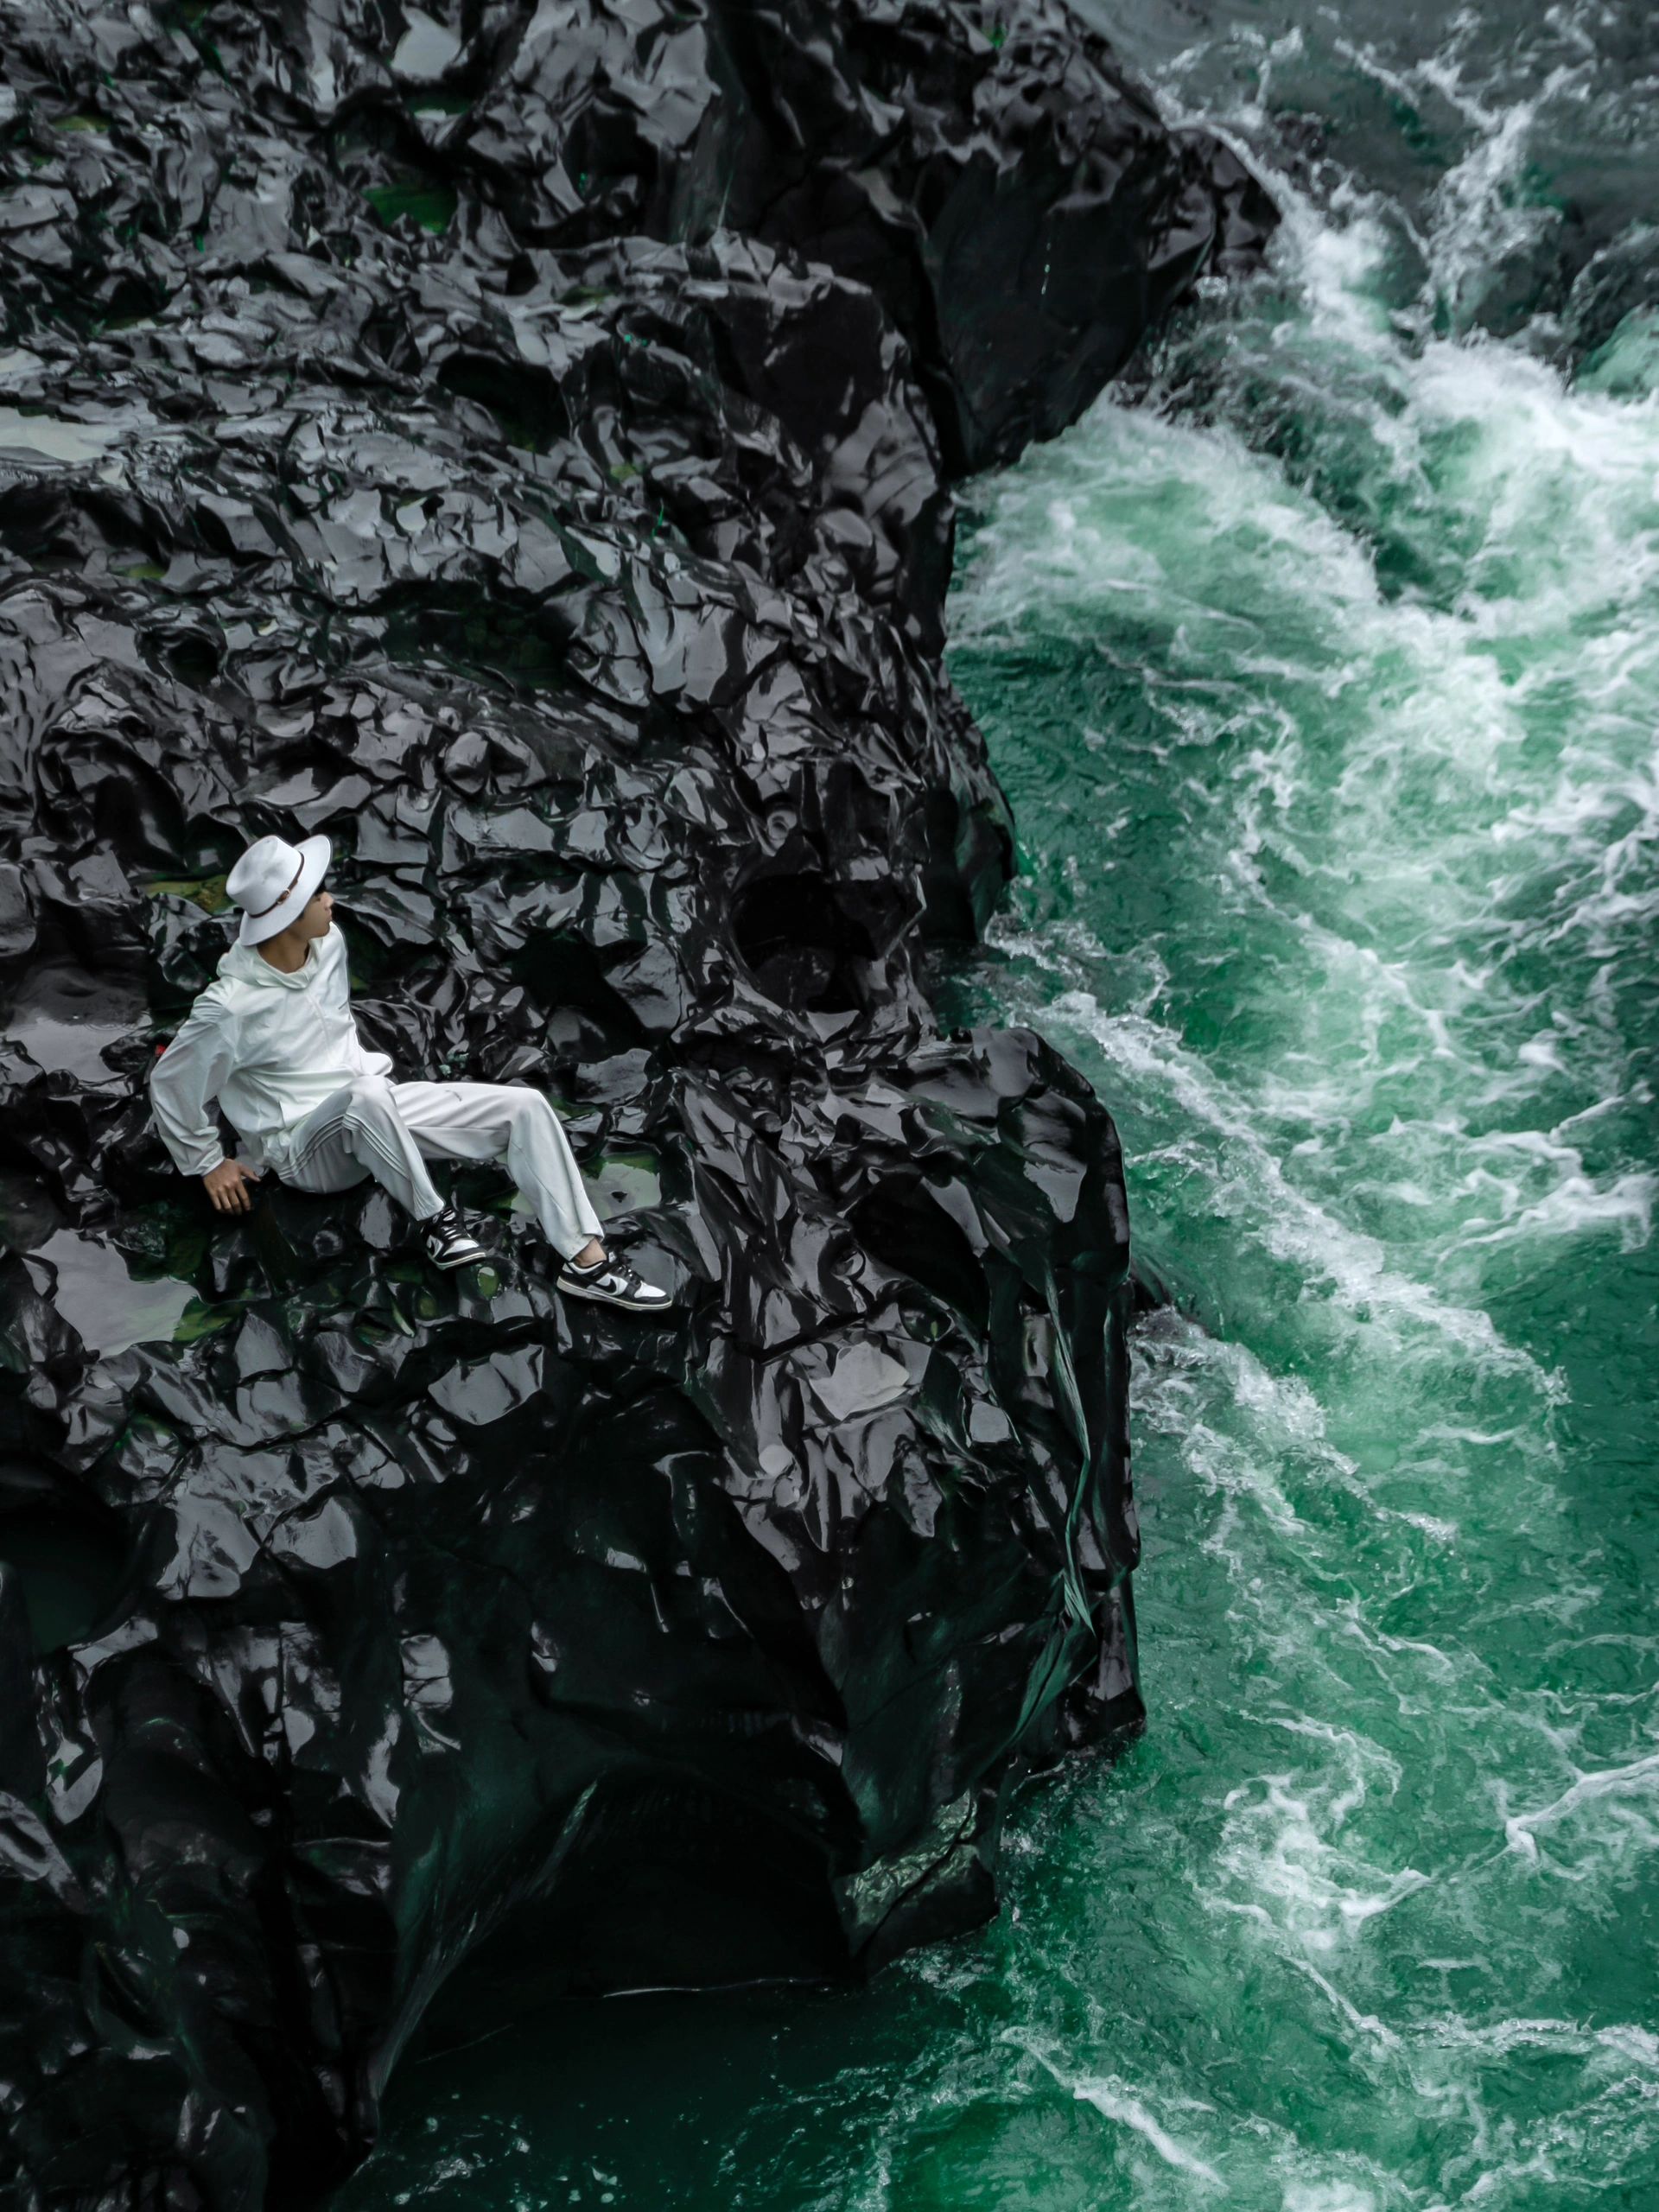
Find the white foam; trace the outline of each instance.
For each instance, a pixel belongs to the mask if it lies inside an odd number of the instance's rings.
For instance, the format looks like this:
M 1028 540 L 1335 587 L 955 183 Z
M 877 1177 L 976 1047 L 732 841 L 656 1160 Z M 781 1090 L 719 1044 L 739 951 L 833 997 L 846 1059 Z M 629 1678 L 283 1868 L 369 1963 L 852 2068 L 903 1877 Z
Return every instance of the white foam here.
M 1611 1820 L 1602 1824 L 1599 1840 L 1617 1850 L 1631 1838 L 1645 1849 L 1659 1844 L 1659 1819 L 1643 1818 L 1638 1808 L 1650 1802 L 1659 1815 L 1659 1753 L 1652 1753 L 1616 1768 L 1580 1774 L 1556 1800 L 1532 1812 L 1507 1817 L 1503 1826 L 1509 1847 L 1535 1863 L 1539 1860 L 1539 1833 L 1572 1821 L 1592 1806 L 1611 1812 Z
M 1227 2186 L 1214 2168 L 1184 2147 L 1157 2123 L 1144 2106 L 1111 2079 L 1084 2081 L 1076 2084 L 1072 2092 L 1077 2100 L 1087 2102 L 1107 2119 L 1139 2134 L 1166 2164 L 1224 2192 Z
M 1323 1286 L 1351 1309 L 1361 1307 L 1434 1332 L 1467 1352 L 1529 1376 L 1548 1390 L 1548 1380 L 1529 1354 L 1503 1342 L 1485 1312 L 1446 1301 L 1433 1287 L 1391 1268 L 1377 1239 L 1355 1230 L 1294 1187 L 1249 1109 L 1167 1030 L 1139 1016 L 1104 1015 L 1091 993 L 1065 992 L 1046 1009 L 1048 1023 L 1060 1031 L 1082 1031 L 1090 1038 L 1109 1064 L 1142 1086 L 1155 1084 L 1192 1124 L 1226 1139 L 1232 1161 L 1218 1168 L 1218 1194 L 1246 1232 L 1274 1256 L 1294 1264 L 1307 1281 Z
M 1131 2131 L 1143 2140 L 1166 2165 L 1225 2193 L 1227 2186 L 1219 2173 L 1204 2159 L 1181 2144 L 1154 2115 L 1143 2100 L 1117 2076 L 1075 2076 L 1038 2045 L 1010 2031 L 1007 2037 L 1038 2061 L 1077 2101 L 1088 2103 L 1106 2120 Z M 1191 2107 L 1194 2100 L 1182 2100 Z

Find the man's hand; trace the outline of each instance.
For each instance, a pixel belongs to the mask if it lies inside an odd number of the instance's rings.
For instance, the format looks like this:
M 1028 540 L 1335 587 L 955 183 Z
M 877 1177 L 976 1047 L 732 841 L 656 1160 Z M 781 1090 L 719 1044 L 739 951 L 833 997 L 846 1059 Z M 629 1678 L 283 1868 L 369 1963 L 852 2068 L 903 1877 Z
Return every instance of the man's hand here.
M 251 1209 L 250 1185 L 263 1171 L 250 1170 L 238 1160 L 227 1158 L 202 1177 L 203 1185 L 215 1210 L 224 1213 L 245 1213 Z

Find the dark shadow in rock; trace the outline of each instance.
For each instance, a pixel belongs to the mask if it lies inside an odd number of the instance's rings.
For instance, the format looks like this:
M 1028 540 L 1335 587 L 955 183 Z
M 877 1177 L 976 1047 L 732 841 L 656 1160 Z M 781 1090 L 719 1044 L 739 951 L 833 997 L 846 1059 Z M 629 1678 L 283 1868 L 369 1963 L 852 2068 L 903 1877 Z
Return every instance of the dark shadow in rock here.
M 823 1850 L 809 1833 L 795 1834 L 751 1802 L 719 1797 L 690 1777 L 643 1774 L 605 1786 L 588 1805 L 575 1840 L 559 1859 L 558 1885 L 552 1897 L 528 1903 L 480 1948 L 444 1987 L 424 2018 L 418 2049 L 431 2052 L 467 2041 L 558 1998 L 626 1991 L 709 1988 L 845 1976 L 849 1967 L 845 1934 L 831 1906 Z M 677 1841 L 672 1856 L 664 1854 L 661 1840 L 671 1834 Z
M 1000 792 L 966 806 L 956 792 L 936 789 L 927 795 L 924 816 L 927 856 L 923 873 L 923 934 L 932 945 L 967 945 L 976 944 L 1014 869 L 1014 833 L 1008 809 Z
M 963 1227 L 949 1209 L 953 1197 L 960 1208 L 970 1205 L 957 1184 L 940 1191 L 917 1173 L 882 1180 L 849 1211 L 849 1224 L 865 1249 L 897 1276 L 918 1281 L 982 1332 L 988 1324 L 988 1294 L 982 1262 Z
M 131 1565 L 131 1547 L 120 1520 L 83 1490 L 68 1496 L 67 1485 L 46 1471 L 0 1465 L 0 1562 L 11 1570 L 22 1593 L 34 1647 L 40 1653 L 55 1652 L 86 1639 L 108 1615 Z
M 569 626 L 547 609 L 481 596 L 470 603 L 423 595 L 391 607 L 386 633 L 386 651 L 392 659 L 418 665 L 434 658 L 464 673 L 493 678 L 508 685 L 537 690 L 568 683 Z
M 644 1041 L 646 1033 L 628 998 L 609 980 L 608 969 L 625 953 L 614 949 L 607 958 L 573 928 L 529 932 L 522 950 L 510 963 L 510 972 L 534 989 L 539 1002 L 559 1008 L 566 1017 L 590 1015 L 605 1035 L 623 1047 Z
M 224 648 L 221 639 L 206 628 L 174 623 L 141 633 L 143 648 L 155 664 L 188 689 L 204 690 L 215 681 L 222 666 Z
M 573 426 L 556 382 L 544 372 L 537 372 L 527 365 L 504 362 L 490 353 L 459 351 L 441 364 L 437 378 L 441 387 L 488 408 L 509 442 L 531 451 L 543 451 L 571 435 Z M 536 277 L 532 265 L 524 263 L 524 272 L 532 285 Z
M 731 928 L 735 944 L 758 988 L 779 1006 L 833 1014 L 856 1009 L 868 1002 L 868 970 L 876 951 L 868 932 L 822 871 L 803 869 L 755 877 L 737 892 L 731 906 Z

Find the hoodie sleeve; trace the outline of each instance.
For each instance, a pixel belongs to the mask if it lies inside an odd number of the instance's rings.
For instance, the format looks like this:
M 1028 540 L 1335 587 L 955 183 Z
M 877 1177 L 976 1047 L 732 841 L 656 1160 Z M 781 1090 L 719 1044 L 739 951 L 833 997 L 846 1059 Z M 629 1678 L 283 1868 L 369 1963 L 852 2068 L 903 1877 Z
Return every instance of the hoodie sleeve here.
M 208 1108 L 235 1065 L 231 1019 L 224 1008 L 200 1000 L 179 1031 L 150 1067 L 149 1085 L 153 1116 L 164 1145 L 181 1173 L 205 1176 L 226 1157 Z

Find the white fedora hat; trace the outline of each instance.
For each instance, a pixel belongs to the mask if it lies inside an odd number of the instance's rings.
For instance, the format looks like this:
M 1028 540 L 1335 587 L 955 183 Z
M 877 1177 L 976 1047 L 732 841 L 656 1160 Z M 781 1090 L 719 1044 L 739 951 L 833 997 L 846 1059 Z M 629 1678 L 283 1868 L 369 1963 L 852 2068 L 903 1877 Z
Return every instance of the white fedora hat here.
M 244 909 L 238 942 L 254 946 L 285 929 L 299 917 L 321 883 L 333 855 L 330 839 L 317 834 L 292 845 L 272 834 L 260 838 L 245 850 L 226 878 L 226 894 Z

